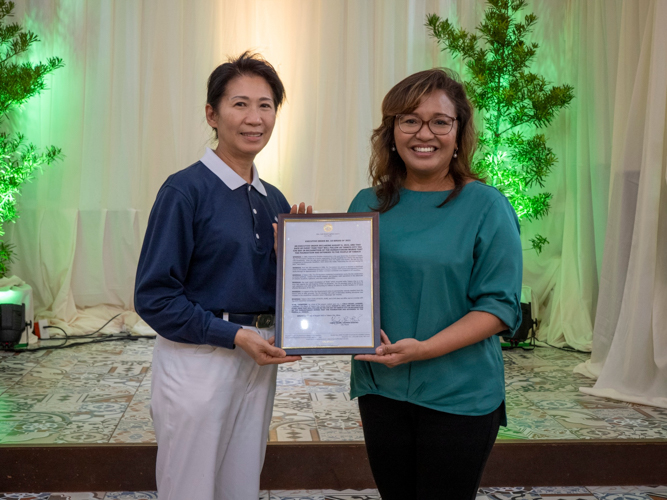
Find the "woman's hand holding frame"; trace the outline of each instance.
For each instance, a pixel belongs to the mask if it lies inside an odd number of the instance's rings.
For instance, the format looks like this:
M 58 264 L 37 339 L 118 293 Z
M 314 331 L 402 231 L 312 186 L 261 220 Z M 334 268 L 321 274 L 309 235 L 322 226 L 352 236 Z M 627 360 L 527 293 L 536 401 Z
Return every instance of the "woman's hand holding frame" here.
M 400 340 L 394 344 L 391 343 L 384 331 L 381 331 L 381 344 L 376 350 L 376 354 L 370 354 L 356 355 L 354 359 L 360 361 L 364 361 L 380 363 L 392 368 L 401 364 L 424 359 L 424 352 L 423 343 L 415 339 L 410 338 Z
M 304 202 L 302 202 L 297 206 L 296 204 L 291 206 L 290 214 L 312 214 L 313 209 L 311 205 L 306 206 Z M 278 227 L 276 223 L 273 223 L 274 237 L 274 250 L 277 254 L 277 235 Z

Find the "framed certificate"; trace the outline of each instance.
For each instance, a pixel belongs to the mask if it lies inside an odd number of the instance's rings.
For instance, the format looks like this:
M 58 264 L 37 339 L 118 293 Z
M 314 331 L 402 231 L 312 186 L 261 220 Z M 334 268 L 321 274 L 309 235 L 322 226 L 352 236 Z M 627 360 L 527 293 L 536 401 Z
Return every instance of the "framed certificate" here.
M 373 353 L 380 344 L 379 271 L 379 216 L 377 212 L 367 213 L 324 214 L 281 214 L 278 219 L 276 333 L 276 345 L 291 355 L 357 354 Z

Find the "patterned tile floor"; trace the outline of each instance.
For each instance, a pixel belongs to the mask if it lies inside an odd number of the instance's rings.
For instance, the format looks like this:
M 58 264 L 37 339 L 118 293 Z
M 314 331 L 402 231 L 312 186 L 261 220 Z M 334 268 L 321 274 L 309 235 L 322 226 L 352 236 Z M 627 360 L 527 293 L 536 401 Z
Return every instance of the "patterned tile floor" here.
M 97 344 L 69 349 L 17 354 L 0 351 L 0 444 L 73 443 L 152 443 L 155 438 L 149 414 L 152 340 L 140 340 Z M 592 381 L 572 372 L 573 367 L 586 359 L 588 355 L 549 348 L 538 348 L 533 351 L 505 350 L 507 400 L 509 427 L 501 428 L 500 439 L 588 439 L 667 438 L 667 410 L 588 396 L 578 392 L 579 387 L 592 385 Z M 270 441 L 361 441 L 363 437 L 357 403 L 349 399 L 350 360 L 348 356 L 314 357 L 280 367 L 270 437 Z
M 667 498 L 667 486 L 651 486 L 619 487 L 609 486 L 607 487 L 545 487 L 525 488 L 521 487 L 505 488 L 486 488 L 480 489 L 477 495 L 477 500 L 508 500 L 512 499 L 541 500 L 594 500 L 598 499 L 613 500 L 657 500 Z M 139 500 L 157 499 L 157 492 L 89 492 L 86 493 L 0 493 L 0 499 L 47 500 Z M 339 491 L 329 490 L 302 490 L 300 491 L 266 491 L 260 492 L 259 500 L 381 500 L 376 490 L 364 490 L 360 491 L 350 490 Z

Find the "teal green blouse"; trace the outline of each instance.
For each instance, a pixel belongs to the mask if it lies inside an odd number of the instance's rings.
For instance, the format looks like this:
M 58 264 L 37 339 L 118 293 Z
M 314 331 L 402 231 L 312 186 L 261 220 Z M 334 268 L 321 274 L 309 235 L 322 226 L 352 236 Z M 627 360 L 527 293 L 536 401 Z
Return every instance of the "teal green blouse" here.
M 420 192 L 401 189 L 399 203 L 380 216 L 380 295 L 382 328 L 393 343 L 405 338 L 428 339 L 472 311 L 485 311 L 499 317 L 514 334 L 521 321 L 520 299 L 522 276 L 522 253 L 517 215 L 508 200 L 495 188 L 476 181 L 466 185 L 454 200 L 439 208 L 449 192 Z M 505 397 L 503 360 L 499 336 L 492 337 L 437 358 L 409 363 L 392 368 L 376 363 L 352 361 L 351 398 L 373 393 L 449 413 L 464 415 L 485 415 L 499 407 Z M 369 212 L 378 205 L 374 189 L 368 188 L 359 192 L 349 207 L 349 212 Z

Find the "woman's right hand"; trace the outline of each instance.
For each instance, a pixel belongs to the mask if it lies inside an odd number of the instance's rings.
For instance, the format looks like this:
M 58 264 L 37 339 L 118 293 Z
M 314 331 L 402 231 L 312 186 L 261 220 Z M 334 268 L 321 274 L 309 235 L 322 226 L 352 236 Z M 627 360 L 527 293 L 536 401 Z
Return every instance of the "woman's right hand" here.
M 297 205 L 297 204 L 292 205 L 290 212 L 290 214 L 312 214 L 313 209 L 311 205 L 306 206 L 305 202 L 301 202 L 301 203 Z
M 297 361 L 301 359 L 301 356 L 287 356 L 285 351 L 273 345 L 274 341 L 273 337 L 267 341 L 254 331 L 245 329 L 241 329 L 237 331 L 234 343 L 243 350 L 259 365 L 279 364 Z

